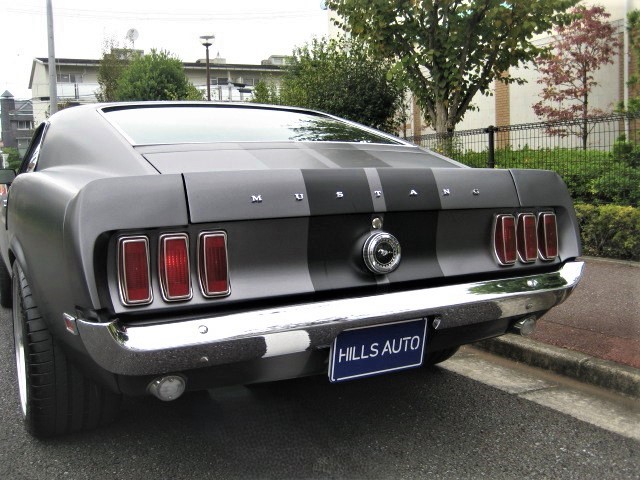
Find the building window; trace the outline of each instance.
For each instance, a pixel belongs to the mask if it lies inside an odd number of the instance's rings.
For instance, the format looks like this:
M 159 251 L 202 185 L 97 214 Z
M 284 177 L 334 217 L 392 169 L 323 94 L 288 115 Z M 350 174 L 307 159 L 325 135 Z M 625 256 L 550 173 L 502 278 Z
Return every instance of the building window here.
M 33 129 L 33 121 L 21 120 L 15 122 L 17 125 L 17 130 L 29 130 Z
M 212 78 L 211 81 L 211 85 L 227 85 L 229 81 L 227 77 L 219 77 L 217 78 Z
M 257 82 L 255 78 L 244 78 L 242 83 L 243 83 L 247 86 L 255 86 Z
M 82 76 L 81 74 L 69 73 L 58 73 L 57 76 L 57 82 L 60 83 L 82 83 Z

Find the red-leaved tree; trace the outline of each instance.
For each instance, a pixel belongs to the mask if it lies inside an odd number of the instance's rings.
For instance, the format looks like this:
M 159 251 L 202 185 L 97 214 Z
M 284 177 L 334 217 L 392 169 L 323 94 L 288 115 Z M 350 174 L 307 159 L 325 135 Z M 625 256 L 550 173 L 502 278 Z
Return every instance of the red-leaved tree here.
M 581 138 L 583 149 L 587 148 L 589 129 L 588 117 L 606 114 L 604 110 L 591 107 L 589 97 L 594 87 L 598 85 L 593 74 L 605 65 L 614 63 L 614 58 L 621 46 L 615 27 L 608 22 L 609 15 L 602 6 L 585 7 L 581 5 L 574 8 L 571 12 L 576 17 L 571 23 L 557 28 L 552 52 L 537 59 L 537 70 L 542 74 L 538 82 L 544 86 L 540 95 L 541 100 L 533 106 L 535 114 L 549 121 L 570 120 L 578 120 L 573 133 Z M 550 134 L 568 135 L 568 128 L 550 128 Z

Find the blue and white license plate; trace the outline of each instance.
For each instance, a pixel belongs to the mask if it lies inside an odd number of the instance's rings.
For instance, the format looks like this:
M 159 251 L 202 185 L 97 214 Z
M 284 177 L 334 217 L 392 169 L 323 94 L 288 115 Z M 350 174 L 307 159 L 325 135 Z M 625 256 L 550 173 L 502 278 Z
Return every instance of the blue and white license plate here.
M 337 382 L 377 375 L 389 372 L 413 368 L 422 365 L 426 340 L 427 324 L 425 319 L 417 320 L 356 329 L 344 331 L 337 336 L 331 348 L 330 357 L 329 376 L 330 382 Z

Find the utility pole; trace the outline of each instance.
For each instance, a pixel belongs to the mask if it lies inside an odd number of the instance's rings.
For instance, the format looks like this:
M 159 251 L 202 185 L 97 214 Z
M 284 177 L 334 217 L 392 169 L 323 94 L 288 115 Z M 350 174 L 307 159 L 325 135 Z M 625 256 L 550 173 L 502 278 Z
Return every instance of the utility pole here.
M 48 63 L 49 85 L 50 107 L 50 116 L 57 112 L 57 80 L 55 59 L 54 42 L 53 23 L 52 4 L 51 0 L 47 0 L 46 7 L 47 5 L 47 21 L 48 43 Z

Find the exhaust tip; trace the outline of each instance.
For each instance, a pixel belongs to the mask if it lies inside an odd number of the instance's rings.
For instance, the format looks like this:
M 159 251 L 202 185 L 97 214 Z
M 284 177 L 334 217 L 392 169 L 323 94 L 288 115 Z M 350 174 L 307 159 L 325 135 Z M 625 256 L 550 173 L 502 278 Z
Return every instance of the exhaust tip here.
M 534 332 L 536 325 L 537 318 L 534 316 L 529 316 L 518 321 L 514 323 L 511 329 L 514 332 L 522 336 L 529 336 Z
M 148 392 L 162 401 L 172 401 L 177 399 L 184 393 L 186 386 L 186 381 L 184 377 L 177 375 L 169 375 L 157 378 L 150 382 L 147 388 Z

